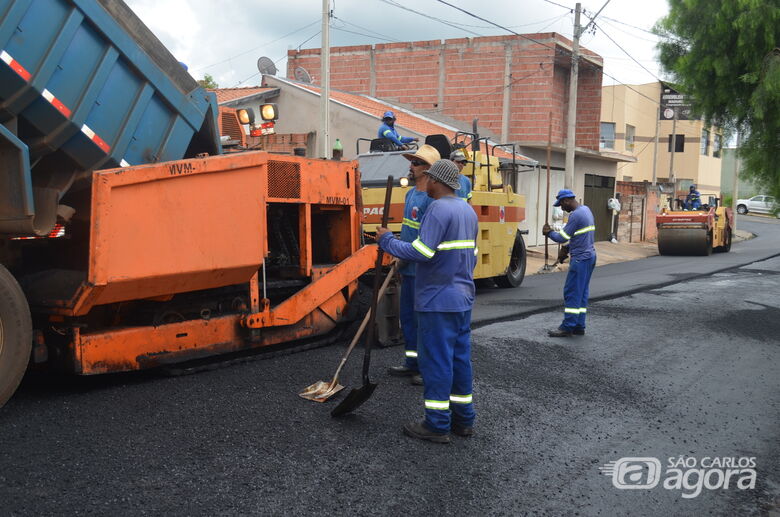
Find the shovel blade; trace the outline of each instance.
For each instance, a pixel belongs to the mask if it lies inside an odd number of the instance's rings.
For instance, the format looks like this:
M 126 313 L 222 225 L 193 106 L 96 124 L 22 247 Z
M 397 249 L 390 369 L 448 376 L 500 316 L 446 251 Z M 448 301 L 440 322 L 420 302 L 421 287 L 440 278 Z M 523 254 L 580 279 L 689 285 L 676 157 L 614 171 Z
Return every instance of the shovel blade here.
M 299 396 L 305 399 L 320 402 L 324 402 L 344 388 L 342 385 L 332 382 L 319 381 L 304 389 L 303 391 L 299 393 Z
M 369 382 L 358 388 L 352 389 L 337 407 L 332 410 L 331 415 L 333 417 L 339 417 L 347 414 L 357 409 L 358 408 L 371 397 L 377 385 Z

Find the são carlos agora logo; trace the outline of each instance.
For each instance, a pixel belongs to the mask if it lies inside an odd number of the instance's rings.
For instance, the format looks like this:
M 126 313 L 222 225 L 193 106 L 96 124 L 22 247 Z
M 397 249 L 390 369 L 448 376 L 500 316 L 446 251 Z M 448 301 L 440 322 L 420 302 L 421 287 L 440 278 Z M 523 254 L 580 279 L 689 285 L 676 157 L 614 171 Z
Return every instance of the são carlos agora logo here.
M 744 490 L 755 488 L 756 478 L 756 464 L 755 457 L 703 457 L 700 461 L 695 457 L 668 457 L 665 470 L 660 460 L 654 457 L 625 457 L 607 463 L 599 468 L 604 475 L 611 477 L 613 486 L 619 489 L 636 490 L 656 488 L 660 483 L 666 490 L 680 490 L 682 498 L 688 499 L 697 497 L 703 490 L 734 489 Z

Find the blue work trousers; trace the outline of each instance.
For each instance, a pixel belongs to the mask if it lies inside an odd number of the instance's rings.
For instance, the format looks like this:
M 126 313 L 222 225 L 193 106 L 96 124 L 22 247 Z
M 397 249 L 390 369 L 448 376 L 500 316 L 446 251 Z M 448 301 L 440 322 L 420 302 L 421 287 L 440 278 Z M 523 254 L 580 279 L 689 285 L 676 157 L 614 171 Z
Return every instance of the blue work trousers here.
M 414 309 L 415 276 L 401 274 L 401 281 L 400 304 L 399 316 L 401 327 L 405 342 L 405 366 L 411 370 L 418 371 L 417 333 L 418 333 L 417 315 Z
M 471 310 L 463 312 L 418 312 L 418 325 L 419 367 L 424 382 L 425 422 L 428 427 L 435 432 L 446 433 L 450 431 L 451 421 L 470 428 L 474 424 L 475 416 L 472 400 L 472 372 L 470 348 L 470 336 Z
M 589 294 L 589 284 L 596 261 L 596 255 L 589 259 L 580 260 L 572 258 L 570 264 L 564 287 L 564 318 L 562 323 L 559 328 L 563 330 L 571 331 L 576 330 L 584 330 L 587 310 L 587 305 Z

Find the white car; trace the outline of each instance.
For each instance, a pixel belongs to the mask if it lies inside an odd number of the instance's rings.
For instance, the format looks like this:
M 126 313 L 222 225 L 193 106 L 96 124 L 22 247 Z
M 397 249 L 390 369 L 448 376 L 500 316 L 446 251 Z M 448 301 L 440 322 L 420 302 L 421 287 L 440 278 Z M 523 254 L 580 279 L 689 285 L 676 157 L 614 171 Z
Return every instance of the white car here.
M 780 212 L 777 211 L 777 205 L 773 196 L 757 195 L 747 199 L 737 199 L 737 212 L 740 214 L 746 214 L 750 212 L 769 214 L 776 213 L 778 218 L 780 218 Z

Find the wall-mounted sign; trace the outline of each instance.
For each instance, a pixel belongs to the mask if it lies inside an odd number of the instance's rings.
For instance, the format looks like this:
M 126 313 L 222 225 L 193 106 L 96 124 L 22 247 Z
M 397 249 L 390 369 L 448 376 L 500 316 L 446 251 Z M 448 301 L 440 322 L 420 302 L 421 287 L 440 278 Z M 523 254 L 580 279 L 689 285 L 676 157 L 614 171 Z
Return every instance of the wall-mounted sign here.
M 675 118 L 675 112 L 677 120 L 691 120 L 692 116 L 691 103 L 688 97 L 667 86 L 662 83 L 660 103 L 661 104 L 660 115 L 660 120 L 671 120 Z

